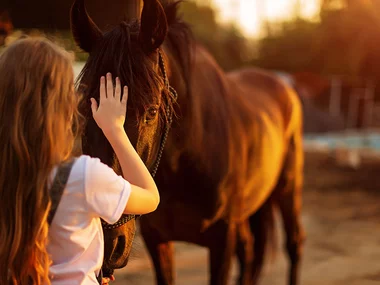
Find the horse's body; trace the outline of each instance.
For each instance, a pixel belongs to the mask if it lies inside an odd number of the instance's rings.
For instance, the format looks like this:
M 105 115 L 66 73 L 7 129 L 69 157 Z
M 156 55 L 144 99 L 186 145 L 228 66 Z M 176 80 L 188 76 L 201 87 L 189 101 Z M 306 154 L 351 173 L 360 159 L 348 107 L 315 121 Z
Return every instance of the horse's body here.
M 303 169 L 303 154 L 301 138 L 302 120 L 301 106 L 296 94 L 271 74 L 255 69 L 246 69 L 225 75 L 208 53 L 198 46 L 193 50 L 193 65 L 191 87 L 191 93 L 179 100 L 181 112 L 178 124 L 172 131 L 156 180 L 161 193 L 161 203 L 157 211 L 141 219 L 142 234 L 155 264 L 158 284 L 173 284 L 172 263 L 172 248 L 171 241 L 183 241 L 195 243 L 210 248 L 211 274 L 211 284 L 226 284 L 229 265 L 237 241 L 241 259 L 246 259 L 245 271 L 251 265 L 251 274 L 247 273 L 246 284 L 253 284 L 259 270 L 263 257 L 257 256 L 255 266 L 252 266 L 252 233 L 259 229 L 265 231 L 272 226 L 270 217 L 261 227 L 253 215 L 268 201 L 275 201 L 283 211 L 288 235 L 295 238 L 289 240 L 292 263 L 297 266 L 303 232 L 299 223 Z M 256 235 L 258 255 L 263 254 L 264 238 L 269 238 L 265 233 L 257 231 Z M 174 74 L 169 80 L 176 89 L 181 90 L 181 80 Z M 264 207 L 262 211 L 270 215 L 271 207 Z M 295 271 L 290 284 L 296 284 Z M 167 54 L 173 53 L 169 49 L 164 49 Z M 186 92 L 179 92 L 180 96 L 185 96 Z M 168 66 L 177 66 L 172 61 Z M 265 214 L 260 217 L 265 220 Z
M 82 82 L 87 88 L 86 96 L 96 96 L 99 77 L 108 71 L 120 76 L 122 83 L 130 85 L 132 104 L 128 113 L 136 111 L 136 121 L 130 121 L 126 128 L 140 155 L 151 166 L 157 148 L 157 138 L 160 131 L 160 121 L 155 118 L 147 123 L 141 115 L 154 106 L 160 106 L 166 94 L 158 77 L 165 75 L 155 62 L 158 54 L 157 48 L 162 45 L 170 83 L 178 92 L 178 101 L 174 108 L 177 114 L 168 138 L 156 179 L 161 196 L 161 202 L 156 212 L 141 218 L 141 231 L 155 266 L 158 284 L 173 284 L 172 241 L 186 241 L 208 247 L 210 251 L 210 283 L 214 285 L 227 284 L 232 256 L 237 253 L 241 269 L 240 284 L 255 284 L 264 260 L 265 244 L 272 237 L 273 221 L 272 205 L 277 205 L 283 217 L 291 266 L 289 284 L 296 285 L 303 235 L 300 220 L 301 195 L 303 174 L 302 125 L 301 107 L 298 98 L 293 91 L 273 75 L 254 69 L 248 69 L 228 74 L 223 72 L 208 52 L 194 42 L 189 35 L 188 28 L 176 15 L 177 4 L 164 4 L 164 8 L 155 0 L 146 0 L 142 14 L 141 27 L 135 24 L 124 23 L 104 35 L 85 14 L 84 0 L 76 0 L 72 10 L 72 19 L 74 36 L 81 47 L 91 55 L 82 75 Z M 129 254 L 128 237 L 134 233 L 134 222 L 128 222 L 122 228 L 105 231 L 106 249 L 105 267 L 117 268 L 124 265 L 125 257 Z M 85 132 L 85 152 L 100 158 L 109 165 L 115 165 L 113 150 L 90 117 Z

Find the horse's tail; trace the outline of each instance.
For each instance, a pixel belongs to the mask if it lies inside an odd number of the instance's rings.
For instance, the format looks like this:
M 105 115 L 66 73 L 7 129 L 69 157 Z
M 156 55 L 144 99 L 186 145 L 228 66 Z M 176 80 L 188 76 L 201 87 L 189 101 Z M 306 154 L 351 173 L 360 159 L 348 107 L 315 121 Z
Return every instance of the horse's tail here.
M 277 242 L 275 226 L 274 204 L 272 198 L 269 198 L 263 205 L 250 219 L 251 229 L 254 236 L 254 258 L 252 272 L 253 270 L 253 280 L 258 280 L 266 260 L 265 257 L 268 254 L 271 258 L 272 261 L 276 254 Z

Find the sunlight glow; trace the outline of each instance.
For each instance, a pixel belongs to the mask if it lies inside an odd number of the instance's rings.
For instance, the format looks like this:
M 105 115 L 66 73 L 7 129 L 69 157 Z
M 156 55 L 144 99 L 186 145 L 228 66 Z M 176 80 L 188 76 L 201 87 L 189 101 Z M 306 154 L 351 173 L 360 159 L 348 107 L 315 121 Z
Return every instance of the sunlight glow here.
M 247 36 L 258 36 L 262 30 L 264 21 L 279 21 L 293 18 L 296 12 L 296 5 L 298 1 L 299 5 L 299 12 L 302 17 L 311 18 L 315 17 L 318 12 L 320 0 L 217 0 L 212 0 L 219 13 L 220 20 L 223 22 L 236 22 Z

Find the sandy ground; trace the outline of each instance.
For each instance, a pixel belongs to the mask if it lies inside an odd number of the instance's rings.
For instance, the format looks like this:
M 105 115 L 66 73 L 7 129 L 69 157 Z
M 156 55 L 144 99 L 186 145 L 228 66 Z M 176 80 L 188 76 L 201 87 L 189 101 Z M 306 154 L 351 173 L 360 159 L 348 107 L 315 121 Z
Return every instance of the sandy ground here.
M 380 284 L 380 208 L 380 160 L 366 159 L 359 170 L 337 167 L 334 161 L 328 154 L 314 153 L 308 153 L 306 157 L 303 220 L 307 232 L 308 238 L 306 242 L 301 277 L 301 285 L 371 285 Z M 176 284 L 183 285 L 208 285 L 208 274 L 207 251 L 200 247 L 179 242 L 176 246 Z M 138 285 L 143 285 L 155 284 L 150 262 L 141 238 L 137 237 L 129 266 L 117 272 L 115 285 L 129 284 Z M 287 260 L 281 245 L 283 241 L 281 228 L 278 222 L 278 230 L 280 234 L 278 255 L 274 263 L 267 265 L 260 284 L 265 285 L 286 285 Z M 234 284 L 237 273 L 236 266 L 234 266 L 230 284 Z

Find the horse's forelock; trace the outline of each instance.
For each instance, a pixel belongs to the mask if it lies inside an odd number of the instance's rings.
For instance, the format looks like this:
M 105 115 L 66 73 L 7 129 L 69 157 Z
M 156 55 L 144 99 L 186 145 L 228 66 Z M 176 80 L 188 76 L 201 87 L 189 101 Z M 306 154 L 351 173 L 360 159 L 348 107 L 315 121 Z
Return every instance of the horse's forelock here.
M 138 41 L 138 32 L 139 30 L 138 23 L 126 23 L 124 22 L 104 34 L 103 40 L 99 42 L 97 47 L 91 54 L 77 82 L 77 86 L 87 86 L 86 90 L 82 90 L 86 99 L 92 97 L 99 98 L 98 90 L 100 77 L 105 75 L 107 72 L 111 72 L 114 77 L 119 76 L 122 85 L 128 85 L 130 92 L 129 101 L 134 106 L 138 106 L 143 109 L 146 109 L 155 101 L 153 97 L 158 95 L 162 88 L 164 83 L 161 73 L 157 73 L 155 66 L 151 61 L 152 60 L 140 47 Z M 166 108 L 163 103 L 161 108 Z M 168 101 L 164 99 L 164 103 Z

